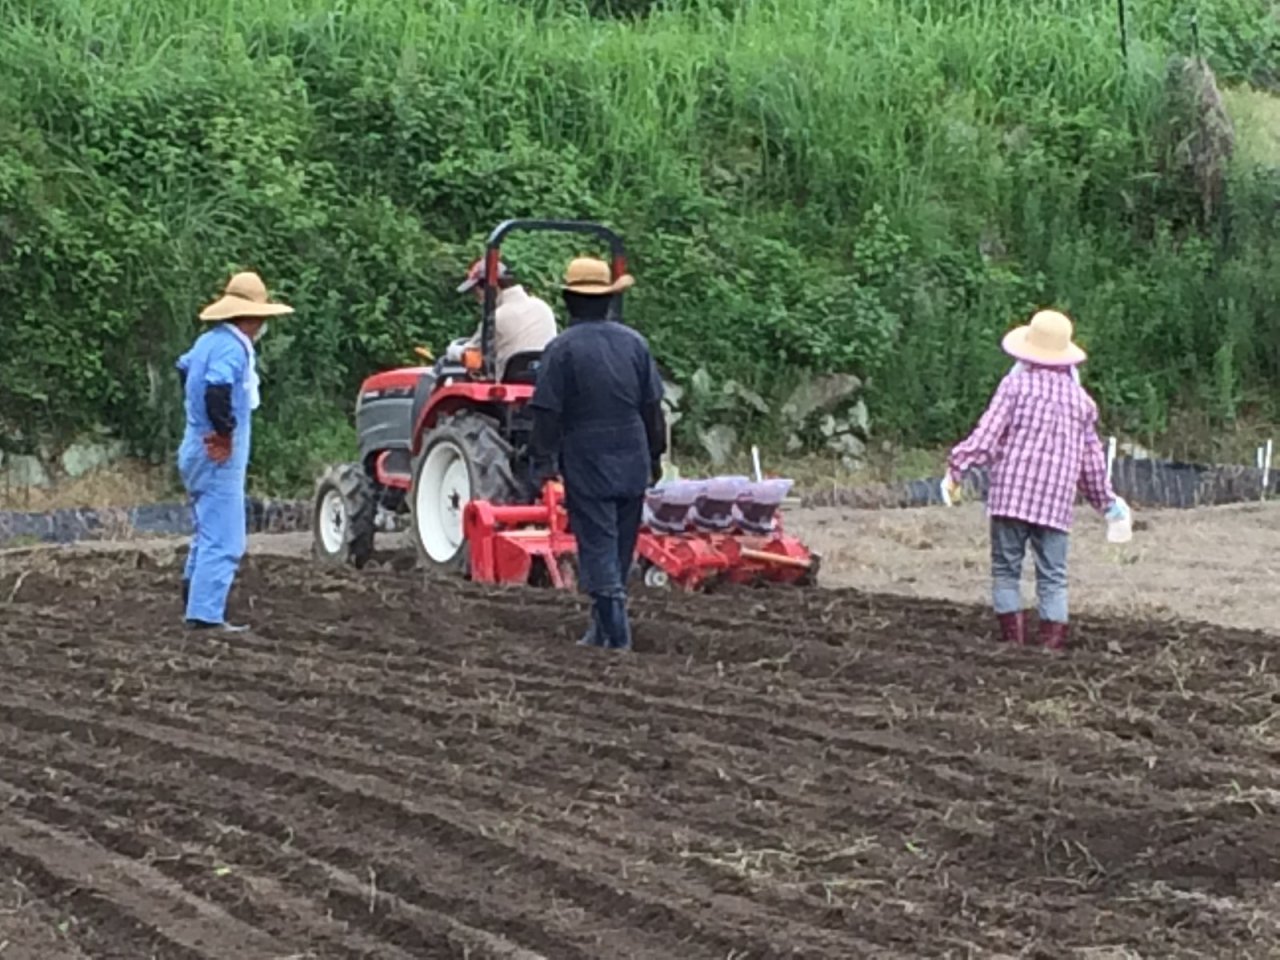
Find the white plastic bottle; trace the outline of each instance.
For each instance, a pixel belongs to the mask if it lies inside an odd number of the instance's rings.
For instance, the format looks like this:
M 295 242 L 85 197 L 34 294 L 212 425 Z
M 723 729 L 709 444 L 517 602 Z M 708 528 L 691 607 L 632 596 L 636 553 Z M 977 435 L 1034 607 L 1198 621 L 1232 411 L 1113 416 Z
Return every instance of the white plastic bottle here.
M 1108 518 L 1106 524 L 1106 538 L 1109 543 L 1128 543 L 1132 537 L 1132 525 L 1131 514 L 1128 510 L 1123 515 L 1117 518 Z

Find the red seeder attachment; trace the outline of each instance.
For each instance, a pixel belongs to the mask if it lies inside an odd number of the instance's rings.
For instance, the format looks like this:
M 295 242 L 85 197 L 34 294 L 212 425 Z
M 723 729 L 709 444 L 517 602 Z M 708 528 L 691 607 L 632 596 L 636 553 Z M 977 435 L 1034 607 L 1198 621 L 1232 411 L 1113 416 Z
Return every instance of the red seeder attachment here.
M 468 546 L 471 580 L 482 583 L 526 584 L 531 582 L 535 558 L 540 559 L 555 588 L 570 588 L 574 585 L 563 561 L 576 555 L 576 540 L 568 531 L 567 515 L 562 505 L 563 489 L 559 483 L 549 482 L 544 485 L 540 500 L 531 505 L 496 505 L 488 501 L 472 500 L 465 505 L 463 516 L 463 532 Z
M 779 533 L 769 537 L 691 532 L 680 534 L 656 533 L 643 529 L 638 540 L 638 553 L 644 565 L 646 582 L 652 585 L 663 585 L 667 580 L 689 590 L 696 590 L 709 582 L 722 580 L 735 583 L 769 582 L 794 584 L 811 583 L 816 571 L 816 560 L 796 538 Z
M 678 481 L 655 488 L 646 498 L 645 522 L 638 539 L 637 555 L 647 583 L 655 587 L 671 583 L 693 591 L 716 581 L 806 584 L 815 583 L 819 561 L 797 538 L 784 534 L 777 509 L 790 486 L 790 481 L 765 481 L 753 484 L 742 478 L 722 478 L 706 481 Z M 557 589 L 575 586 L 571 570 L 577 547 L 562 503 L 563 491 L 558 483 L 546 484 L 539 502 L 529 505 L 497 505 L 484 501 L 470 501 L 464 511 L 464 534 L 469 545 L 471 579 L 484 583 L 527 584 L 540 566 Z

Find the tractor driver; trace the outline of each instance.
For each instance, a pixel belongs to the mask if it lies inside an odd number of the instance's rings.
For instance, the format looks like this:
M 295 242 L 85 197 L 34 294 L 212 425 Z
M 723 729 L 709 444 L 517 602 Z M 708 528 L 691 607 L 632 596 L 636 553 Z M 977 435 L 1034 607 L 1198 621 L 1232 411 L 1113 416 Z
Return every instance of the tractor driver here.
M 610 318 L 614 299 L 633 284 L 629 274 L 613 280 L 608 264 L 599 259 L 579 258 L 568 264 L 562 293 L 569 316 L 569 328 L 546 346 L 531 407 L 534 414 L 532 442 L 534 469 L 539 480 L 555 475 L 558 460 L 570 525 L 577 541 L 579 582 L 591 598 L 591 621 L 579 644 L 630 650 L 631 636 L 626 607 L 626 583 L 633 560 L 646 488 L 661 475 L 660 461 L 666 446 L 662 380 L 643 336 Z
M 515 279 L 504 263 L 499 263 L 497 300 L 494 317 L 494 333 L 495 371 L 498 378 L 502 377 L 508 360 L 517 353 L 542 350 L 558 333 L 554 312 L 545 301 L 528 293 Z M 473 291 L 478 302 L 483 303 L 483 285 L 486 278 L 486 265 L 483 257 L 472 262 L 464 282 L 456 289 L 461 293 Z M 483 328 L 482 324 L 471 338 L 456 341 L 449 347 L 447 355 L 450 360 L 460 360 L 463 351 L 468 347 L 481 346 Z

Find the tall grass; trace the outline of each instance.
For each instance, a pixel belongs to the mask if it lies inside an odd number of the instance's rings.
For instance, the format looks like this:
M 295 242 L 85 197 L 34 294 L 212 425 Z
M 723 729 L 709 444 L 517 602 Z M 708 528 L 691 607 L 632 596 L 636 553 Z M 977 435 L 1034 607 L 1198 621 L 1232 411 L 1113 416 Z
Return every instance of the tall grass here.
M 1041 302 L 1072 308 L 1096 360 L 1089 370 L 1114 423 L 1156 433 L 1174 405 L 1210 405 L 1227 417 L 1277 384 L 1276 334 L 1263 324 L 1274 296 L 1270 218 L 1251 214 L 1226 241 L 1191 224 L 1191 203 L 1162 172 L 1163 65 L 1171 52 L 1189 49 L 1188 9 L 1175 0 L 1130 4 L 1130 59 L 1121 61 L 1113 0 L 690 0 L 657 5 L 641 20 L 591 16 L 580 2 L 488 0 L 9 0 L 0 10 L 0 292 L 11 314 L 0 328 L 0 418 L 23 442 L 104 421 L 160 453 L 172 442 L 175 394 L 164 370 L 194 329 L 190 317 L 231 267 L 257 265 L 300 309 L 274 360 L 267 430 L 345 409 L 353 384 L 373 366 L 407 360 L 414 342 L 444 340 L 474 323 L 468 305 L 449 292 L 483 232 L 505 215 L 592 216 L 620 227 L 634 247 L 639 282 L 627 309 L 676 378 L 703 367 L 777 395 L 800 375 L 849 368 L 868 377 L 878 429 L 911 440 L 943 440 L 966 425 L 1003 364 L 992 345 L 1010 322 Z M 1222 75 L 1257 79 L 1271 28 L 1259 2 L 1200 3 L 1200 39 Z M 570 246 L 544 240 L 513 243 L 512 260 L 545 293 Z M 1251 176 L 1241 178 L 1236 196 L 1270 194 Z M 272 464 L 273 478 L 306 469 Z

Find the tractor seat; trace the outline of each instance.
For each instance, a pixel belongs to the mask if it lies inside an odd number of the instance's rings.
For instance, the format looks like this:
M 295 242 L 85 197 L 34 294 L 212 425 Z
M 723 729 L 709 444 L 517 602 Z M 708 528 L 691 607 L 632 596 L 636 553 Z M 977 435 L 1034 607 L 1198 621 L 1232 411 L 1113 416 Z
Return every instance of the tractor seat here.
M 500 377 L 500 383 L 523 383 L 532 384 L 536 382 L 542 350 L 529 350 L 515 353 L 508 357 Z

